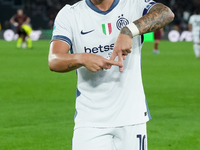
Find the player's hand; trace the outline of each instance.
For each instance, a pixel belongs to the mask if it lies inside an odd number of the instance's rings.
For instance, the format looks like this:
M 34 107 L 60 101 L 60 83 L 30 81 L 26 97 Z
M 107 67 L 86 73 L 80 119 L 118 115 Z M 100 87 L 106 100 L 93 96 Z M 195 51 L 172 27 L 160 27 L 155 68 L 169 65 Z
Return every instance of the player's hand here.
M 93 72 L 96 72 L 100 70 L 106 69 L 110 69 L 112 65 L 118 66 L 121 67 L 124 65 L 120 62 L 118 62 L 113 60 L 109 60 L 99 55 L 88 53 L 83 53 L 81 57 L 81 61 L 82 65 L 86 67 L 89 70 Z
M 118 62 L 121 64 L 123 64 L 123 60 L 125 60 L 127 55 L 130 53 L 131 53 L 132 43 L 132 38 L 128 35 L 123 34 L 119 34 L 119 35 L 115 43 L 115 44 L 112 55 L 111 54 L 110 60 L 114 61 L 117 56 L 118 56 Z M 122 72 L 123 72 L 123 65 L 121 66 L 119 66 L 119 71 Z
M 19 23 L 15 22 L 12 24 L 16 27 L 19 25 L 17 24 Z

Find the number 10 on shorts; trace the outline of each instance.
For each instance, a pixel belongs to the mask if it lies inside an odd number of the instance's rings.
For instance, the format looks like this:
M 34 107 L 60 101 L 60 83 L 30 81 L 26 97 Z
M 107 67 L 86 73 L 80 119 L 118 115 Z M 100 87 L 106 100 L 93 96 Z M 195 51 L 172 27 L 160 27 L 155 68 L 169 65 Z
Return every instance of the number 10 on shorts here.
M 139 134 L 138 136 L 137 134 L 137 137 L 139 141 L 139 150 L 146 150 L 146 136 L 144 135 Z

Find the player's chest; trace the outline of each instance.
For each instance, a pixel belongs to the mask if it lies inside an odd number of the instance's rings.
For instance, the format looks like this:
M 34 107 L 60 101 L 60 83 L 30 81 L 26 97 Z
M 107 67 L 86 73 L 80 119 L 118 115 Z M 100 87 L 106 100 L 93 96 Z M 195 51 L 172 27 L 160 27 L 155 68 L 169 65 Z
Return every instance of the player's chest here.
M 77 20 L 76 20 L 78 24 L 77 23 L 77 27 L 81 35 L 90 35 L 90 33 L 94 33 L 95 31 L 96 35 L 97 35 L 103 38 L 105 38 L 105 36 L 109 36 L 116 33 L 116 32 L 119 33 L 119 32 L 123 27 L 127 25 L 134 20 L 132 18 L 130 15 L 130 14 L 120 12 L 113 15 L 99 15 L 99 14 L 92 16 L 94 15 L 88 15 L 84 14 L 80 17 L 82 21 L 78 23 L 79 19 Z
M 77 25 L 73 26 L 73 36 L 75 41 L 73 42 L 80 42 L 78 43 L 83 45 L 82 46 L 90 44 L 90 45 L 94 45 L 103 44 L 103 45 L 107 44 L 111 44 L 115 42 L 118 35 L 119 35 L 120 31 L 123 27 L 127 25 L 131 22 L 133 22 L 133 18 L 128 14 L 124 13 L 119 12 L 121 13 L 117 13 L 114 15 L 95 15 L 97 16 L 83 14 L 76 19 L 76 24 Z

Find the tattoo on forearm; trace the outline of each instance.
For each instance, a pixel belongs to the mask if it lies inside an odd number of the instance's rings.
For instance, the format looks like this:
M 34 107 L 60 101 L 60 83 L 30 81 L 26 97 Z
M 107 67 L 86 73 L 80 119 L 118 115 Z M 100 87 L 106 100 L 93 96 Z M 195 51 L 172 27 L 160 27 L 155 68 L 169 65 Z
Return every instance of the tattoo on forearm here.
M 142 34 L 155 31 L 162 28 L 163 27 L 169 23 L 173 20 L 173 14 L 169 8 L 164 5 L 160 4 L 158 4 L 153 7 L 152 8 L 149 13 L 134 22 L 135 24 L 138 28 L 140 32 L 140 34 Z
M 68 69 L 77 69 L 78 66 L 74 65 L 70 63 L 68 66 Z
M 133 36 L 131 32 L 127 27 L 123 27 L 120 32 L 122 34 L 129 35 L 132 39 L 133 37 Z

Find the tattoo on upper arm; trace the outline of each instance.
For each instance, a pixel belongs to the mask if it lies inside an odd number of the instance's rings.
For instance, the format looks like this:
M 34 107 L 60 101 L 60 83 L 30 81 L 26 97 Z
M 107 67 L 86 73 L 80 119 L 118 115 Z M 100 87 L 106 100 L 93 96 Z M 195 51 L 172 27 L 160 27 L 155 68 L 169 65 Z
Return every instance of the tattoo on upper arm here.
M 132 39 L 133 37 L 133 36 L 131 32 L 128 28 L 129 27 L 123 27 L 120 32 L 122 34 L 129 35 Z
M 155 31 L 162 28 L 163 27 L 169 23 L 173 20 L 172 14 L 173 14 L 169 8 L 162 4 L 156 4 L 156 5 L 152 7 L 148 13 L 141 18 L 133 22 L 135 23 L 135 24 L 138 28 L 140 32 L 140 34 L 142 34 Z

